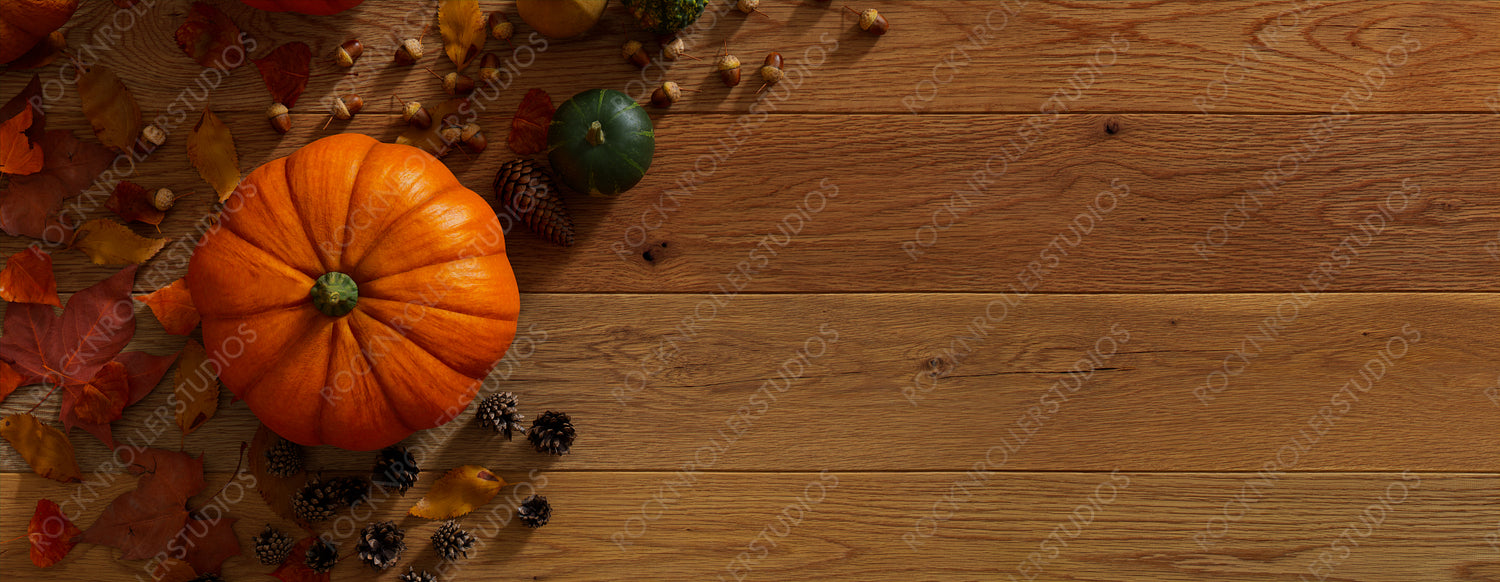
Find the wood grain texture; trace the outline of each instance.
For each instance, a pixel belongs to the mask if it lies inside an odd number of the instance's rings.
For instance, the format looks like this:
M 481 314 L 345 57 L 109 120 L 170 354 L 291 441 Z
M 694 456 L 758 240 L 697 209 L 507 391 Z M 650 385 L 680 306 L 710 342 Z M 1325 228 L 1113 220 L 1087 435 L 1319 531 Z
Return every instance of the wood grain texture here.
M 781 51 L 793 67 L 823 60 L 813 46 L 828 51 L 827 61 L 809 71 L 812 83 L 798 94 L 794 106 L 803 111 L 885 113 L 977 111 L 1032 113 L 1094 57 L 1100 46 L 1127 47 L 1104 73 L 1076 109 L 1090 111 L 1248 112 L 1260 111 L 1325 113 L 1372 68 L 1380 66 L 1391 47 L 1406 43 L 1409 59 L 1395 53 L 1389 83 L 1361 111 L 1489 112 L 1484 103 L 1500 81 L 1494 62 L 1500 57 L 1500 6 L 1483 0 L 1267 2 L 1253 0 L 1121 4 L 1104 1 L 885 0 L 865 3 L 888 17 L 893 32 L 878 39 L 859 33 L 838 2 L 789 0 L 763 3 L 764 17 L 731 12 L 702 18 L 691 51 L 706 58 L 726 41 L 746 65 L 747 80 L 732 92 L 720 85 L 708 61 L 663 61 L 671 70 L 636 71 L 618 55 L 625 38 L 650 41 L 617 3 L 584 40 L 531 42 L 531 29 L 516 18 L 519 52 L 492 39 L 486 48 L 530 64 L 505 91 L 517 98 L 529 87 L 544 87 L 558 97 L 597 87 L 617 87 L 643 99 L 663 77 L 706 92 L 688 98 L 673 111 L 745 111 L 760 81 L 753 72 L 768 51 Z M 325 100 L 352 91 L 364 95 L 374 111 L 395 111 L 387 97 L 394 92 L 407 99 L 439 98 L 442 86 L 422 69 L 389 64 L 396 43 L 430 26 L 423 63 L 443 75 L 454 67 L 442 54 L 431 3 L 370 2 L 332 18 L 265 13 L 223 0 L 214 2 L 255 42 L 249 56 L 258 58 L 284 42 L 308 42 L 316 59 L 302 109 L 326 111 Z M 152 119 L 188 88 L 196 87 L 200 70 L 171 40 L 187 11 L 188 0 L 153 0 L 119 17 L 112 6 L 85 7 L 69 24 L 68 41 L 85 59 L 124 71 L 149 63 L 151 75 L 122 75 Z M 271 99 L 252 66 L 238 68 L 213 91 L 217 109 L 262 113 Z M 340 69 L 331 61 L 334 49 L 347 38 L 361 38 L 368 50 L 353 70 Z M 68 82 L 50 106 L 77 112 L 78 102 Z M 12 94 L 25 83 L 26 75 L 0 76 L 0 94 Z M 49 78 L 73 79 L 56 64 L 41 70 Z M 514 16 L 513 1 L 485 2 L 485 9 L 506 8 Z
M 1012 152 L 1026 118 L 1007 116 L 890 117 L 868 124 L 833 115 L 769 115 L 746 139 L 728 136 L 738 117 L 657 115 L 658 151 L 650 173 L 638 187 L 615 199 L 568 196 L 579 234 L 577 246 L 563 250 L 520 228 L 507 237 L 521 290 L 535 292 L 706 292 L 718 289 L 737 268 L 754 270 L 747 292 L 1004 291 L 1020 286 L 1028 268 L 1040 261 L 1040 293 L 1290 291 L 1311 283 L 1334 291 L 1498 290 L 1491 244 L 1500 225 L 1500 141 L 1500 115 L 1358 115 L 1338 124 L 1315 153 L 1302 148 L 1320 118 L 1252 115 L 1200 117 L 1148 115 L 1063 115 L 1016 161 L 1006 165 L 1002 152 Z M 151 291 L 185 273 L 187 257 L 212 203 L 211 191 L 183 156 L 182 142 L 169 142 L 165 152 L 137 165 L 131 180 L 152 189 L 198 190 L 170 212 L 160 232 L 179 241 L 143 267 L 136 289 Z M 395 116 L 360 116 L 344 127 L 317 130 L 324 118 L 297 115 L 297 128 L 283 138 L 270 132 L 257 114 L 228 114 L 245 172 L 334 131 L 359 131 L 390 142 L 399 133 Z M 474 159 L 451 153 L 447 161 L 465 185 L 493 201 L 493 169 L 512 156 L 499 144 Z M 81 252 L 56 253 L 59 289 L 77 291 L 113 270 L 92 265 Z M 88 191 L 71 206 L 87 217 L 106 216 L 107 186 Z M 31 240 L 5 237 L 0 253 L 14 254 Z M 1123 184 L 1111 212 L 1109 194 L 1112 183 Z M 488 113 L 480 119 L 487 128 L 505 125 Z M 1282 182 L 1267 191 L 1266 173 Z
M 555 469 L 671 471 L 709 458 L 713 470 L 957 471 L 967 469 L 994 447 L 1008 448 L 1008 470 L 1253 471 L 1276 459 L 1297 470 L 1500 471 L 1500 442 L 1492 437 L 1500 412 L 1484 395 L 1495 379 L 1491 330 L 1500 323 L 1500 308 L 1489 294 L 1326 294 L 1266 338 L 1257 328 L 1288 299 L 1281 295 L 1050 295 L 1025 298 L 1002 320 L 972 328 L 974 317 L 1001 316 L 1005 298 L 980 294 L 751 295 L 738 297 L 718 308 L 704 295 L 522 294 L 521 338 L 485 383 L 484 392 L 514 391 L 528 419 L 548 409 L 570 413 L 581 435 L 571 455 L 543 461 Z M 476 463 L 503 468 L 540 462 L 526 444 L 492 437 L 472 421 L 472 407 L 457 422 L 404 441 L 428 453 L 428 468 Z M 193 450 L 207 450 L 209 470 L 233 470 L 239 443 L 251 440 L 257 423 L 243 403 L 230 403 L 226 391 L 217 417 L 181 442 Z M 153 419 L 171 391 L 160 388 L 114 424 L 120 439 L 137 444 L 179 442 L 176 428 Z M 168 354 L 182 346 L 141 306 L 133 348 Z M 324 467 L 351 470 L 366 467 L 374 453 L 348 453 L 320 447 L 312 455 Z M 80 465 L 87 471 L 106 461 L 106 450 L 88 435 L 76 431 Z M 31 407 L 44 391 L 32 387 L 9 398 L 0 410 L 17 413 Z M 1210 372 L 1227 368 L 1241 372 L 1200 397 Z M 1076 386 L 1092 358 L 1098 370 L 1079 389 L 1048 395 L 1055 383 Z M 0 470 L 25 471 L 24 462 L 7 453 Z M 56 396 L 38 410 L 43 418 L 55 418 Z M 1332 401 L 1351 379 L 1369 391 L 1352 391 Z M 1388 367 L 1372 388 L 1366 377 Z M 1280 450 L 1295 441 L 1300 452 Z
M 1191 538 L 1247 481 L 1244 474 L 997 473 L 984 484 L 970 483 L 948 519 L 913 549 L 901 536 L 913 533 L 916 518 L 933 512 L 932 501 L 952 491 L 964 473 L 702 473 L 694 484 L 666 494 L 665 510 L 653 503 L 667 474 L 545 471 L 532 482 L 535 492 L 547 496 L 554 509 L 550 525 L 530 531 L 509 519 L 515 498 L 531 494 L 527 486 L 505 488 L 497 499 L 462 521 L 481 539 L 476 556 L 444 567 L 452 579 L 516 580 L 747 579 L 802 581 L 894 579 L 949 580 L 1010 580 L 1038 570 L 1022 565 L 1034 554 L 1051 555 L 1041 544 L 1061 526 L 1057 556 L 1040 561 L 1040 580 L 1295 580 L 1312 578 L 1321 553 L 1329 553 L 1333 580 L 1465 582 L 1500 578 L 1500 553 L 1486 540 L 1500 521 L 1493 494 L 1500 476 L 1415 473 L 1285 475 L 1207 550 Z M 39 571 L 28 563 L 23 550 L 0 555 L 0 568 L 26 572 L 29 580 L 130 579 L 143 571 L 145 561 L 119 561 L 110 547 L 81 545 L 58 567 Z M 400 515 L 433 477 L 426 473 L 422 483 L 403 500 L 379 501 L 372 519 L 394 519 L 407 529 L 408 550 L 397 568 L 377 577 L 352 557 L 333 569 L 333 580 L 392 580 L 410 564 L 435 570 L 437 559 L 427 540 L 434 523 Z M 13 493 L 0 502 L 0 536 L 22 535 L 36 497 L 65 498 L 71 490 L 33 475 L 0 475 L 0 486 Z M 253 497 L 231 506 L 243 544 L 268 521 L 291 530 Z M 81 504 L 80 522 L 86 527 L 112 496 L 134 486 L 123 481 L 95 490 L 101 499 Z M 226 579 L 253 579 L 272 570 L 243 555 L 225 562 Z M 329 528 L 349 551 L 351 524 Z M 1345 558 L 1332 545 L 1342 534 L 1356 544 Z M 501 471 L 506 480 L 526 479 L 525 470 Z M 212 491 L 230 476 L 218 473 L 208 480 Z

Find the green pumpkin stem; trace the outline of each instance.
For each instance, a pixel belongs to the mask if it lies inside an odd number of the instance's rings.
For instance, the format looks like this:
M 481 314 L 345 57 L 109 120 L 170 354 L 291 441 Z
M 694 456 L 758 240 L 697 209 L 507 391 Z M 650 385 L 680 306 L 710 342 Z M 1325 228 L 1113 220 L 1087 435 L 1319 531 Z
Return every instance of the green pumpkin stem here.
M 598 120 L 591 122 L 586 135 L 586 139 L 590 144 L 595 146 L 602 145 L 605 141 L 605 136 L 600 122 Z
M 345 274 L 338 272 L 329 272 L 319 277 L 311 288 L 310 295 L 314 306 L 322 313 L 331 317 L 341 317 L 349 313 L 355 308 L 358 298 L 358 287 L 352 278 Z

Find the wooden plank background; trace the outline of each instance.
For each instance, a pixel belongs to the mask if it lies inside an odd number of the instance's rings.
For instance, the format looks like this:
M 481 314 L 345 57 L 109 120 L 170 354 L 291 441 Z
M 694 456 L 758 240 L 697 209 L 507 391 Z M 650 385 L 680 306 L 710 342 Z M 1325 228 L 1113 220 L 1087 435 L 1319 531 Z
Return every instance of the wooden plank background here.
M 568 198 L 579 227 L 579 245 L 560 250 L 521 230 L 506 237 L 522 292 L 522 336 L 485 387 L 521 393 L 524 412 L 566 410 L 581 433 L 573 454 L 554 460 L 484 436 L 469 420 L 411 439 L 423 448 L 423 484 L 376 512 L 395 519 L 441 470 L 481 462 L 515 484 L 468 522 L 487 531 L 479 555 L 448 571 L 446 579 L 1083 580 L 1500 580 L 1500 396 L 1496 396 L 1496 248 L 1500 241 L 1500 1 L 1104 2 L 869 1 L 892 21 L 892 33 L 879 39 L 859 35 L 838 2 L 765 0 L 761 16 L 711 12 L 689 38 L 702 57 L 726 42 L 749 65 L 779 49 L 806 77 L 756 100 L 753 76 L 732 92 L 719 86 L 706 64 L 687 60 L 639 73 L 617 58 L 625 38 L 648 41 L 616 4 L 587 39 L 540 43 L 518 22 L 517 75 L 480 115 L 494 145 L 481 155 L 446 159 L 464 184 L 488 197 L 510 114 L 527 88 L 542 87 L 558 100 L 596 85 L 634 92 L 660 75 L 697 90 L 669 112 L 654 111 L 659 151 L 644 183 L 615 200 Z M 205 94 L 232 129 L 244 172 L 324 135 L 350 130 L 390 141 L 400 131 L 392 98 L 440 100 L 441 87 L 424 71 L 387 65 L 391 38 L 414 35 L 434 18 L 431 4 L 372 1 L 335 18 L 262 13 L 228 0 L 214 2 L 257 42 L 252 58 L 293 39 L 313 47 L 314 74 L 287 136 L 272 134 L 261 116 L 269 98 L 252 66 L 239 67 Z M 171 41 L 189 2 L 157 0 L 123 13 L 107 2 L 85 2 L 66 29 L 73 50 L 118 72 L 152 119 L 198 81 L 200 71 Z M 129 179 L 145 186 L 192 190 L 160 227 L 178 243 L 142 267 L 135 287 L 148 292 L 178 277 L 212 196 L 184 155 L 192 115 Z M 0 448 L 0 540 L 23 534 L 36 499 L 84 495 L 82 526 L 130 482 L 70 487 L 36 477 L 7 445 Z M 219 416 L 193 435 L 156 444 L 205 454 L 211 492 L 234 475 L 235 455 L 257 426 L 247 407 L 224 398 Z M 131 580 L 145 567 L 105 547 L 81 546 L 57 568 L 36 570 L 15 541 L 0 556 L 0 568 L 41 580 Z M 836 192 L 726 305 L 709 297 L 813 191 Z M 51 84 L 48 124 L 92 140 L 73 88 L 56 64 L 37 72 Z M 554 521 L 540 530 L 499 525 L 530 486 L 553 500 Z M 57 250 L 58 284 L 65 297 L 116 271 Z M 166 355 L 182 347 L 141 307 L 133 348 Z M 352 89 L 369 102 L 365 114 L 323 130 L 322 102 Z M 277 518 L 253 495 L 231 506 L 243 540 Z M 315 449 L 309 463 L 329 471 L 364 471 L 373 454 Z M 1347 556 L 1331 544 L 1374 503 L 1382 518 Z M 116 434 L 135 434 L 167 396 L 160 389 L 116 422 Z M 326 58 L 347 37 L 371 47 L 348 75 Z M 88 435 L 74 433 L 83 468 L 100 467 L 110 453 Z M 271 571 L 243 555 L 225 562 L 226 579 L 250 579 Z M 1373 236 L 1359 226 L 1398 192 L 1408 197 Z M 762 410 L 765 383 L 799 367 L 796 381 Z M 33 407 L 42 392 L 24 388 L 0 406 L 6 415 Z M 434 72 L 452 71 L 434 32 L 424 42 Z M 0 72 L 0 98 L 17 92 L 32 73 Z M 432 568 L 438 559 L 419 542 L 405 563 Z M 1385 353 L 1382 375 L 1367 392 L 1344 389 L 1365 380 Z M 369 579 L 368 571 L 350 561 L 333 578 Z M 14 254 L 32 241 L 0 236 L 0 254 Z M 85 217 L 107 216 L 98 199 L 75 204 Z M 1061 90 L 1066 113 L 1036 115 Z M 722 432 L 736 418 L 751 422 L 731 443 Z M 1119 204 L 1101 212 L 1100 193 L 1115 186 Z M 1094 368 L 1076 393 L 1051 390 L 1079 377 Z M 433 525 L 406 518 L 416 540 Z M 1067 546 L 1042 545 L 1060 527 Z M 1079 214 L 1097 217 L 1079 239 Z M 38 411 L 53 419 L 56 397 Z

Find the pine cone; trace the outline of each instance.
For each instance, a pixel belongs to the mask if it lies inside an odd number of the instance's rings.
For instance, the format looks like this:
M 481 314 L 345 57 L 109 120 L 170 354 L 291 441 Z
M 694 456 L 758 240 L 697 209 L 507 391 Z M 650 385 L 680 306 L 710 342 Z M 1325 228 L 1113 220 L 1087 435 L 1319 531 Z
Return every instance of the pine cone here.
M 277 477 L 290 477 L 302 471 L 303 467 L 303 451 L 300 445 L 281 438 L 277 443 L 265 451 L 266 467 L 270 474 Z
M 537 451 L 557 455 L 567 454 L 575 439 L 576 433 L 568 415 L 560 412 L 546 411 L 533 421 L 532 425 L 527 432 L 528 438 Z
M 333 494 L 342 505 L 357 506 L 369 498 L 371 487 L 370 481 L 362 477 L 348 476 L 339 476 L 328 479 L 328 486 L 333 489 Z
M 338 551 L 335 543 L 319 537 L 307 549 L 305 555 L 305 565 L 315 573 L 324 573 L 330 571 L 338 561 Z
M 329 483 L 316 478 L 305 483 L 292 498 L 292 508 L 297 518 L 310 522 L 317 522 L 326 521 L 333 518 L 339 508 L 345 505 L 340 491 Z
M 372 482 L 386 489 L 394 489 L 403 494 L 416 482 L 419 470 L 413 455 L 405 447 L 397 445 L 385 448 L 380 452 L 372 473 Z
M 399 582 L 437 582 L 438 580 L 436 576 L 424 570 L 419 572 L 409 568 L 409 572 L 398 577 Z
M 464 530 L 460 529 L 455 521 L 449 520 L 440 525 L 431 538 L 434 547 L 445 560 L 451 561 L 456 560 L 459 556 L 468 557 L 468 552 L 477 541 L 476 537 Z
M 356 548 L 360 559 L 378 571 L 387 569 L 393 566 L 398 560 L 402 551 L 407 547 L 404 541 L 405 532 L 399 528 L 391 521 L 386 521 L 368 525 L 362 530 Z
M 512 392 L 502 392 L 485 398 L 478 407 L 477 417 L 481 425 L 503 435 L 508 440 L 512 439 L 512 432 L 524 432 L 521 422 L 525 417 L 516 411 L 517 399 Z
M 529 229 L 556 244 L 566 247 L 574 245 L 574 229 L 572 219 L 561 198 L 561 192 L 541 165 L 530 159 L 516 159 L 505 163 L 498 170 L 494 184 L 496 196 L 502 208 L 514 216 Z
M 527 527 L 537 528 L 546 524 L 550 517 L 551 506 L 545 497 L 533 495 L 525 500 L 517 509 L 517 516 Z
M 293 539 L 268 524 L 264 530 L 254 538 L 254 546 L 257 557 L 262 564 L 268 566 L 277 565 L 284 562 L 294 544 Z

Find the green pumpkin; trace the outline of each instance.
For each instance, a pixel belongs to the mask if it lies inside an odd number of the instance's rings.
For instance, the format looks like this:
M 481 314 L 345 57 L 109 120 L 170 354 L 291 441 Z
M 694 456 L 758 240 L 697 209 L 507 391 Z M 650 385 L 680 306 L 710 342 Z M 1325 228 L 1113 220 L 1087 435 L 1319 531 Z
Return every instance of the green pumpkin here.
M 623 0 L 623 4 L 637 19 L 643 28 L 657 34 L 668 35 L 690 26 L 702 15 L 708 0 Z
M 557 108 L 548 132 L 548 156 L 554 173 L 569 187 L 576 191 L 596 196 L 615 196 L 635 186 L 647 174 L 654 152 L 654 130 L 650 117 L 640 105 L 620 91 L 608 89 L 592 89 L 577 94 Z

